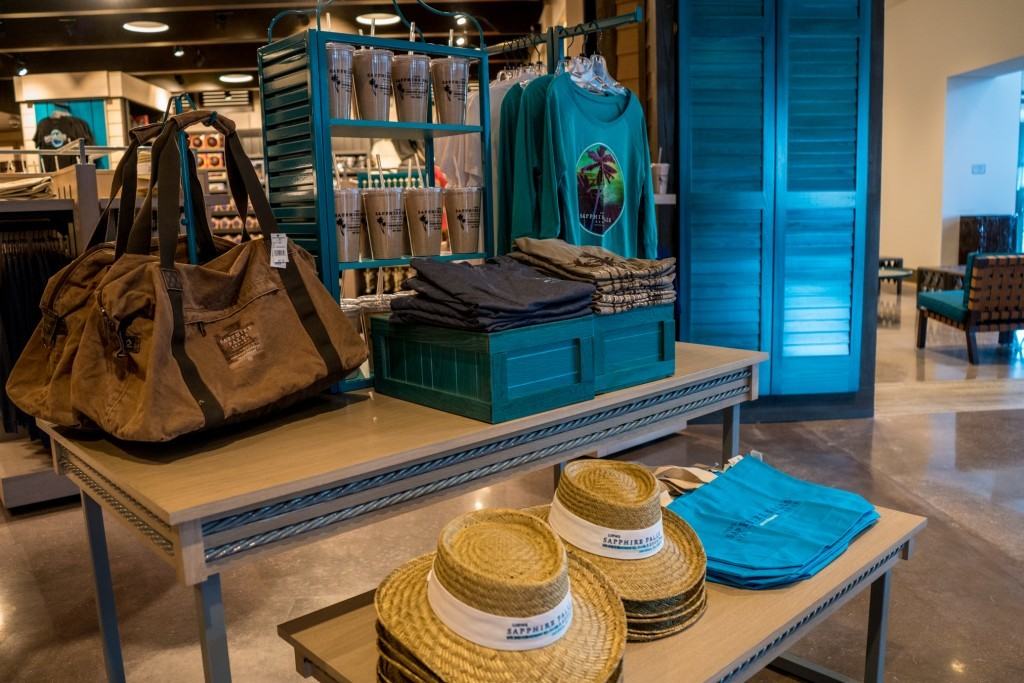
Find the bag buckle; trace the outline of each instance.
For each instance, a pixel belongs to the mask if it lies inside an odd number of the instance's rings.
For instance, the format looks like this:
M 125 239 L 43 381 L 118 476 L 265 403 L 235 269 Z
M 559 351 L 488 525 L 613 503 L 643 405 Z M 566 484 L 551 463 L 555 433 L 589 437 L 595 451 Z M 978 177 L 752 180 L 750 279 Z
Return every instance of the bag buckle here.
M 108 342 L 112 341 L 116 342 L 117 350 L 114 357 L 119 358 L 127 358 L 130 354 L 139 352 L 140 346 L 140 338 L 136 335 L 128 335 L 127 330 L 130 320 L 117 321 L 109 315 L 105 309 L 101 308 L 101 313 L 104 321 L 104 325 Z
M 40 324 L 41 326 L 40 330 L 44 347 L 49 348 L 54 348 L 57 337 L 67 333 L 66 324 L 63 317 L 48 309 L 42 309 L 42 318 Z

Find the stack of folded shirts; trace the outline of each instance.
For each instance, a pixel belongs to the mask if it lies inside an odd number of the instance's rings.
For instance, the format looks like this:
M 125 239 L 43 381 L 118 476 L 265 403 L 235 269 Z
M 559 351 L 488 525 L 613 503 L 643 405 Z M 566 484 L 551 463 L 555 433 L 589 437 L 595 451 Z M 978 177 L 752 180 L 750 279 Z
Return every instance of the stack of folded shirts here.
M 674 501 L 667 507 L 681 516 L 695 529 L 707 553 L 708 580 L 747 589 L 761 589 L 781 586 L 812 577 L 844 552 L 853 540 L 876 522 L 880 515 L 870 503 L 857 494 L 806 482 L 787 475 L 753 458 L 746 457 L 711 482 Z
M 462 263 L 450 263 L 427 259 L 414 259 L 411 264 L 418 274 L 404 283 L 402 287 L 415 291 L 417 296 L 398 297 L 391 302 L 393 319 L 400 322 L 432 325 L 473 331 L 493 332 L 587 316 L 595 288 L 590 284 L 553 278 L 507 257 L 498 257 L 478 266 Z
M 604 573 L 622 601 L 626 616 L 628 640 L 634 642 L 650 641 L 676 634 L 692 625 L 704 614 L 707 601 L 705 582 L 706 557 L 700 541 L 693 529 L 675 514 L 660 507 L 660 488 L 653 475 L 640 464 L 592 459 L 568 463 L 561 476 L 551 505 L 525 510 L 546 520 L 567 546 L 570 554 L 581 557 Z
M 676 299 L 675 280 L 676 266 L 674 258 L 660 260 L 626 259 L 600 247 L 571 245 L 559 239 L 518 238 L 515 242 L 516 250 L 509 256 L 559 278 L 591 283 L 596 286 L 592 308 L 597 314 L 611 314 L 639 308 L 673 303 Z
M 0 181 L 0 199 L 25 199 L 48 198 L 53 196 L 51 177 L 43 176 Z

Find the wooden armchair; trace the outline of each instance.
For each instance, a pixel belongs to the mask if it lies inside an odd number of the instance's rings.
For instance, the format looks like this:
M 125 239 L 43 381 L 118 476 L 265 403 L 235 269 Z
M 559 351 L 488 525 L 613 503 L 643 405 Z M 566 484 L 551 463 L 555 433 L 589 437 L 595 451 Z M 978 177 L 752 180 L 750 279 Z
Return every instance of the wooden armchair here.
M 964 290 L 918 292 L 917 348 L 923 349 L 925 345 L 928 319 L 930 318 L 965 331 L 969 363 L 977 364 L 977 349 L 976 332 L 1000 331 L 1000 343 L 1008 342 L 1013 331 L 1024 329 L 1024 254 L 993 254 L 973 253 L 968 256 Z

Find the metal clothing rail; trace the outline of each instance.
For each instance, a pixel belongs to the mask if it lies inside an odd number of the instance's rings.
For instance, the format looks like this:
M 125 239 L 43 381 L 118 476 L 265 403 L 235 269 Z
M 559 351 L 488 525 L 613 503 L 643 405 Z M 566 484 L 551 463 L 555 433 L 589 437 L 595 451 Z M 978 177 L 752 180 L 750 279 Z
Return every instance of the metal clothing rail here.
M 638 6 L 632 13 L 585 22 L 572 27 L 557 26 L 549 28 L 541 33 L 534 33 L 489 47 L 487 51 L 489 55 L 504 54 L 530 48 L 544 43 L 547 47 L 548 73 L 554 73 L 558 63 L 564 56 L 564 39 L 588 35 L 623 26 L 642 23 L 644 16 L 642 7 Z

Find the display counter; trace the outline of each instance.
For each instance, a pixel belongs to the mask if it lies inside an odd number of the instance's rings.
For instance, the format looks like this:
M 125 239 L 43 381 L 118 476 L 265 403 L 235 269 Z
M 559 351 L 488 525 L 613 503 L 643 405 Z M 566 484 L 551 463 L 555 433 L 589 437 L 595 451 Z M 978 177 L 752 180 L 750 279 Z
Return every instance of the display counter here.
M 103 508 L 133 531 L 136 537 L 175 569 L 179 582 L 194 586 L 207 681 L 231 680 L 219 576 L 221 568 L 293 544 L 307 543 L 540 468 L 551 467 L 581 456 L 606 456 L 677 432 L 698 416 L 724 410 L 723 459 L 738 453 L 739 405 L 758 396 L 758 365 L 767 357 L 760 352 L 678 343 L 675 375 L 668 378 L 609 393 L 588 401 L 494 425 L 364 391 L 318 399 L 302 408 L 252 425 L 198 435 L 162 446 L 126 444 L 43 425 L 54 441 L 55 466 L 81 489 L 92 554 L 109 681 L 125 680 L 102 515 Z
M 864 681 L 875 683 L 883 680 L 887 609 L 890 572 L 902 557 L 908 559 L 914 537 L 926 526 L 925 518 L 879 507 L 880 520 L 836 560 L 812 578 L 781 589 L 754 591 L 707 583 L 708 604 L 706 613 L 688 631 L 649 643 L 629 643 L 625 651 L 624 681 L 651 683 L 662 681 L 694 682 L 715 681 L 743 681 L 768 666 L 804 680 L 846 682 L 853 680 L 783 653 L 839 607 L 870 586 L 871 595 Z M 295 648 L 298 673 L 324 683 L 365 683 L 377 680 L 376 616 L 372 591 L 280 625 L 278 634 Z

